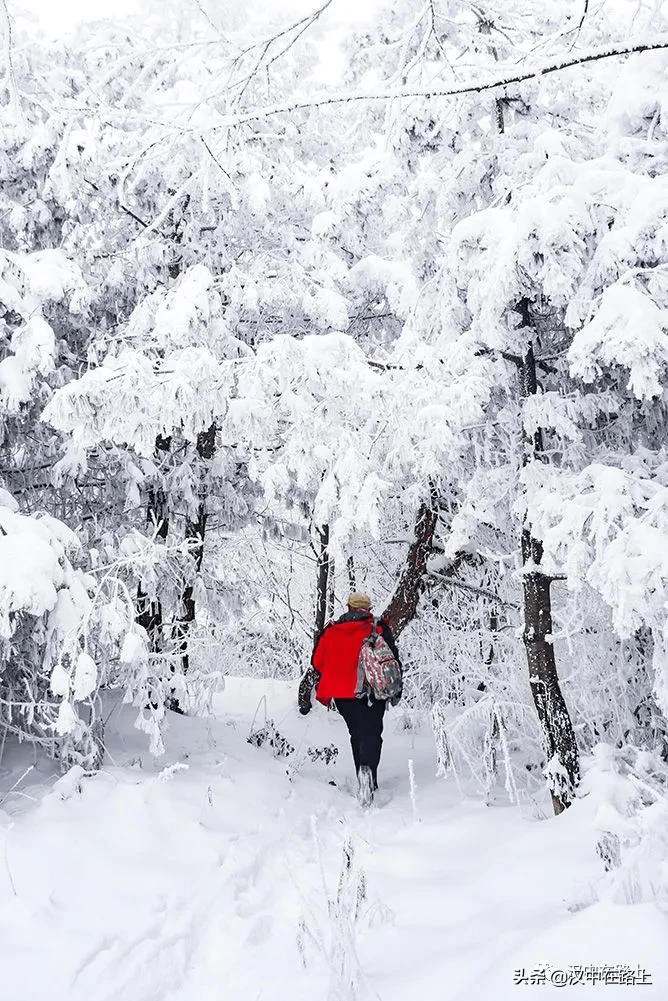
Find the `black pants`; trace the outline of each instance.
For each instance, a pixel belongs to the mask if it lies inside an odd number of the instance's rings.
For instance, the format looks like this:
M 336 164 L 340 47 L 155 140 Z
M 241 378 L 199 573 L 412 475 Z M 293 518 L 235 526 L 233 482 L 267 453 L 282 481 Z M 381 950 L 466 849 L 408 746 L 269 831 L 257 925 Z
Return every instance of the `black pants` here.
M 363 766 L 370 766 L 375 787 L 377 788 L 377 770 L 381 755 L 382 741 L 383 717 L 387 701 L 372 699 L 370 706 L 367 696 L 363 698 L 335 699 L 335 706 L 344 719 L 348 728 L 355 767 L 357 772 Z

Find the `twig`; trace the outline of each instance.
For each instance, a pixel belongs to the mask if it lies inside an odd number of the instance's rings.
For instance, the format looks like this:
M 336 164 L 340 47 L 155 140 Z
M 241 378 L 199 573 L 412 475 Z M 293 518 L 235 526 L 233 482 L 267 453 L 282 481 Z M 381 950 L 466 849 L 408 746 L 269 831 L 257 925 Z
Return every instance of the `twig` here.
M 263 41 L 259 41 L 249 46 L 236 57 L 234 65 L 238 64 L 247 55 L 255 49 L 261 48 L 254 65 L 245 76 L 240 77 L 229 84 L 228 89 L 232 90 L 240 88 L 234 99 L 234 104 L 238 105 L 251 81 L 264 69 L 268 74 L 269 67 L 293 47 L 301 36 L 318 20 L 321 15 L 331 4 L 334 0 L 327 0 L 313 13 L 301 18 Z M 281 49 L 265 61 L 265 57 L 268 57 L 273 44 L 293 32 L 297 32 Z
M 19 778 L 14 784 L 0 799 L 0 804 L 2 804 L 10 793 L 12 792 L 33 769 L 35 765 L 30 765 Z
M 571 51 L 578 39 L 589 9 L 589 0 L 584 0 L 583 11 L 579 22 L 575 30 L 575 34 L 572 42 L 570 47 Z
M 145 228 L 148 228 L 149 224 L 126 206 L 120 203 L 117 203 L 119 209 L 125 213 Z M 98 194 L 103 194 L 98 185 L 86 178 L 84 178 L 85 182 L 95 190 Z
M 429 0 L 431 28 L 431 33 L 435 40 L 437 47 L 441 53 L 446 63 L 453 74 L 456 78 L 457 75 L 450 61 L 438 34 L 436 26 L 436 14 L 434 6 L 434 0 Z
M 229 39 L 225 36 L 214 22 L 207 12 L 202 6 L 199 0 L 192 0 L 192 1 L 211 27 L 222 40 L 229 42 Z
M 13 826 L 13 822 L 6 832 L 4 846 L 4 852 L 5 864 L 9 880 L 14 896 L 18 897 L 16 888 L 9 864 L 8 855 L 8 837 L 9 831 Z
M 230 174 L 225 169 L 222 165 L 219 160 L 214 154 L 209 146 L 203 136 L 201 136 L 200 139 L 206 150 L 211 158 L 218 167 L 223 174 L 227 177 L 230 182 L 232 181 Z

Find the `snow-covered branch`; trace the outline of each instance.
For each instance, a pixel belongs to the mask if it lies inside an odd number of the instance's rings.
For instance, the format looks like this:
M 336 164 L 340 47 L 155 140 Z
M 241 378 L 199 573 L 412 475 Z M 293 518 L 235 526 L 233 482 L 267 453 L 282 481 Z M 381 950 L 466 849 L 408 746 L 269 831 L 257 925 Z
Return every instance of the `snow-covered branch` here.
M 428 99 L 453 97 L 493 90 L 519 84 L 585 64 L 668 48 L 668 37 L 664 36 L 659 39 L 631 44 L 619 44 L 561 59 L 549 60 L 524 72 L 508 71 L 496 75 L 490 79 L 455 87 L 398 88 L 393 90 L 375 89 L 338 93 L 293 100 L 223 116 L 222 122 L 211 127 L 212 132 L 266 119 L 281 114 L 290 114 L 298 111 L 342 105 L 346 103 L 388 101 L 417 98 Z

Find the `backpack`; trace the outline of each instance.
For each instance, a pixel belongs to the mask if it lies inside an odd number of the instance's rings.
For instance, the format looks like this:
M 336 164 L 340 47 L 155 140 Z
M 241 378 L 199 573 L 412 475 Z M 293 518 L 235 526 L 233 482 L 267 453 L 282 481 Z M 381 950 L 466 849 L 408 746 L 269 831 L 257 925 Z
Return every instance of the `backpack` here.
M 365 638 L 362 645 L 359 657 L 358 673 L 363 674 L 375 698 L 381 700 L 391 699 L 402 692 L 402 681 L 401 668 L 385 640 L 377 631 L 378 620 L 374 618 L 372 631 L 369 637 Z

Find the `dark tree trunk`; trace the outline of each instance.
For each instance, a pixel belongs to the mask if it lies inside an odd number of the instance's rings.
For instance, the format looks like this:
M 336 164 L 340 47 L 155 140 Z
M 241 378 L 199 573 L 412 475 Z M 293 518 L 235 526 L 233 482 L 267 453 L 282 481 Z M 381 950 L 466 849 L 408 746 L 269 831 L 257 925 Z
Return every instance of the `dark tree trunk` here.
M 414 539 L 409 548 L 404 568 L 396 588 L 382 616 L 388 624 L 396 638 L 415 616 L 420 598 L 426 586 L 427 562 L 432 550 L 433 540 L 438 518 L 437 498 L 432 488 L 429 500 L 424 502 L 419 509 L 416 519 Z
M 194 595 L 194 584 L 192 580 L 184 586 L 181 598 L 183 613 L 177 628 L 178 639 L 181 656 L 183 672 L 187 673 L 189 667 L 188 644 L 188 635 L 196 615 L 196 605 Z M 195 520 L 188 519 L 186 525 L 186 540 L 191 543 L 190 553 L 194 560 L 194 575 L 200 573 L 204 552 L 204 541 L 207 519 L 207 514 L 204 503 L 200 503 Z
M 347 567 L 349 590 L 352 595 L 356 590 L 356 578 L 354 560 L 353 556 L 351 554 L 347 559 Z
M 524 592 L 525 624 L 523 637 L 527 655 L 530 685 L 543 733 L 543 741 L 548 762 L 558 763 L 559 772 L 555 780 L 551 778 L 551 793 L 554 810 L 557 815 L 570 804 L 572 794 L 579 781 L 579 762 L 576 739 L 567 707 L 560 688 L 553 645 L 549 637 L 552 631 L 550 577 L 538 571 L 525 574 L 523 588 Z M 537 543 L 525 529 L 522 542 L 523 560 L 531 559 L 532 565 L 536 563 Z M 534 554 L 527 558 L 526 551 Z
M 195 518 L 186 520 L 185 538 L 190 544 L 189 551 L 194 561 L 194 570 L 189 579 L 185 584 L 181 595 L 182 615 L 177 621 L 174 631 L 175 648 L 180 654 L 183 674 L 187 674 L 189 667 L 189 634 L 196 617 L 196 604 L 194 594 L 195 579 L 201 569 L 204 553 L 204 543 L 207 520 L 206 499 L 201 491 Z M 214 456 L 217 427 L 215 421 L 207 430 L 197 434 L 196 449 L 200 459 L 210 461 Z M 176 711 L 181 711 L 178 700 L 173 694 L 168 707 Z
M 316 598 L 313 642 L 314 648 L 329 618 L 333 615 L 333 593 L 334 573 L 333 562 L 330 558 L 329 549 L 330 534 L 328 524 L 316 529 L 319 546 L 317 553 Z M 298 690 L 298 705 L 300 712 L 304 715 L 310 711 L 312 704 L 312 691 L 317 683 L 318 677 L 314 668 L 310 664 L 300 679 Z
M 162 649 L 163 633 L 163 614 L 160 599 L 150 600 L 140 581 L 137 593 L 137 611 L 136 620 L 148 633 L 149 647 L 152 652 L 158 652 Z M 160 486 L 149 487 L 147 509 L 147 522 L 156 532 L 156 536 L 164 541 L 167 537 L 169 526 L 166 495 Z M 156 463 L 160 463 L 165 453 L 169 452 L 171 447 L 171 436 L 156 435 L 154 454 Z M 181 270 L 181 258 L 179 254 L 166 266 L 170 279 L 177 279 Z M 178 223 L 174 232 L 174 242 L 178 245 L 181 241 Z
M 551 578 L 539 569 L 543 558 L 543 544 L 532 535 L 530 524 L 525 519 L 521 543 L 523 565 L 530 568 L 523 576 L 523 586 L 525 624 L 523 637 L 527 655 L 530 685 L 543 735 L 544 748 L 550 770 L 549 780 L 554 812 L 559 815 L 569 804 L 580 777 L 579 760 L 576 739 L 569 713 L 559 683 L 554 648 L 552 641 Z M 538 392 L 533 346 L 531 341 L 519 367 L 521 392 L 525 400 Z M 526 442 L 525 463 L 540 461 L 544 451 L 542 430 L 538 429 Z M 523 299 L 520 308 L 524 326 L 532 327 L 529 303 Z
M 327 599 L 327 606 L 326 621 L 330 621 L 334 618 L 335 598 L 335 562 L 332 555 L 329 559 L 328 574 Z
M 147 631 L 149 648 L 153 652 L 159 652 L 162 647 L 163 633 L 163 619 L 162 606 L 159 598 L 151 599 L 139 582 L 137 592 L 137 609 L 136 622 Z M 157 537 L 164 541 L 167 537 L 169 528 L 168 509 L 166 495 L 160 486 L 154 485 L 149 490 L 147 508 L 147 523 L 154 531 Z M 158 435 L 155 442 L 155 457 L 158 464 L 171 447 L 171 438 Z
M 319 547 L 317 558 L 316 600 L 314 630 L 314 646 L 322 632 L 327 620 L 330 566 L 329 545 L 329 525 L 325 525 L 316 529 L 318 535 Z

